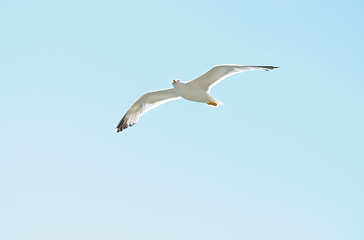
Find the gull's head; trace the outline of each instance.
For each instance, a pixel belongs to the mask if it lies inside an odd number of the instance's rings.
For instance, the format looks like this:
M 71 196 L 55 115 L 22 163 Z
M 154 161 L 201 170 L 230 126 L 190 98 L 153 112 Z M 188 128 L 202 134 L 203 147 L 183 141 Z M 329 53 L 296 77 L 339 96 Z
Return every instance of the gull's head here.
M 176 79 L 174 79 L 172 83 L 172 85 L 179 83 L 180 83 L 180 80 Z

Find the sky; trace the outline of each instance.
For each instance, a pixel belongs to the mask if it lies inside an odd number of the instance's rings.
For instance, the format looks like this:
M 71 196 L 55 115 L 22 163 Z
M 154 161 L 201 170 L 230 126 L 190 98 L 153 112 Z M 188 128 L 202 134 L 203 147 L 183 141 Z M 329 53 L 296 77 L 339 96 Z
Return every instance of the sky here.
M 364 53 L 364 1 L 188 1 L 33 1 L 1 0 L 0 5 L 0 113 L 0 240 L 116 239 L 147 240 L 241 239 L 300 240 L 306 239 L 355 240 L 364 239 L 364 105 L 363 57 Z M 192 80 L 218 64 L 279 65 L 279 69 L 267 72 L 252 71 L 232 76 L 213 88 L 210 94 L 225 104 L 218 108 L 183 100 L 167 103 L 145 114 L 136 125 L 118 134 L 113 133 L 116 125 L 131 105 L 145 92 L 172 87 L 172 79 Z

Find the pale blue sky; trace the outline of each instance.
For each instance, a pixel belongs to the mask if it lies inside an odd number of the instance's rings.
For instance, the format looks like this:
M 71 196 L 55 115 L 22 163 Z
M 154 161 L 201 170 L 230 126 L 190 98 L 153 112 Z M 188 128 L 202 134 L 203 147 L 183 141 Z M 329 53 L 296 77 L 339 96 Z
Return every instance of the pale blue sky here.
M 245 239 L 301 240 L 306 239 L 355 240 L 364 239 L 364 125 L 364 87 L 363 74 L 364 10 L 362 1 L 61 1 L 4 1 L 0 1 L 0 107 L 1 111 L 0 192 L 0 239 L 9 240 L 91 240 L 108 239 L 155 240 Z M 217 64 L 280 65 L 280 69 L 268 72 L 251 71 L 231 77 L 214 88 L 210 94 L 225 103 L 220 109 L 181 100 L 164 105 L 144 115 L 138 124 L 117 135 L 113 133 L 115 126 L 131 104 L 145 92 L 171 87 L 172 79 L 191 80 Z

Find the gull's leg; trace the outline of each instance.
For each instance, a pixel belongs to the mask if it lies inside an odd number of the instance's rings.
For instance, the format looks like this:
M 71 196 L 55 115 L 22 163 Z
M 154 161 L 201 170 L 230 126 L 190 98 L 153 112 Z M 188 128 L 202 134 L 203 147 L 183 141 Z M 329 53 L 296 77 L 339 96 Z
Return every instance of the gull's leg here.
M 211 101 L 207 102 L 207 104 L 213 106 L 217 106 L 217 103 L 213 102 L 209 102 Z
M 215 98 L 208 94 L 207 95 L 207 101 L 206 103 L 211 106 L 215 106 L 215 107 L 223 105 L 223 103 Z

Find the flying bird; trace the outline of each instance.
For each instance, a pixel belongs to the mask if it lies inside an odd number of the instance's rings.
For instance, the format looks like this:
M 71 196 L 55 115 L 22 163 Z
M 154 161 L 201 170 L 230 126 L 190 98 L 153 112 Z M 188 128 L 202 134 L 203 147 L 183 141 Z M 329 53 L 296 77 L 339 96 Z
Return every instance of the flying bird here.
M 148 111 L 160 105 L 170 101 L 184 98 L 191 101 L 205 103 L 214 107 L 223 105 L 223 103 L 208 94 L 211 88 L 229 76 L 246 71 L 255 70 L 268 71 L 279 67 L 277 66 L 262 66 L 240 65 L 217 65 L 196 79 L 186 82 L 181 81 L 176 79 L 172 81 L 173 88 L 150 92 L 144 94 L 133 104 L 120 121 L 116 127 L 115 132 L 119 132 L 137 123 L 140 117 Z

